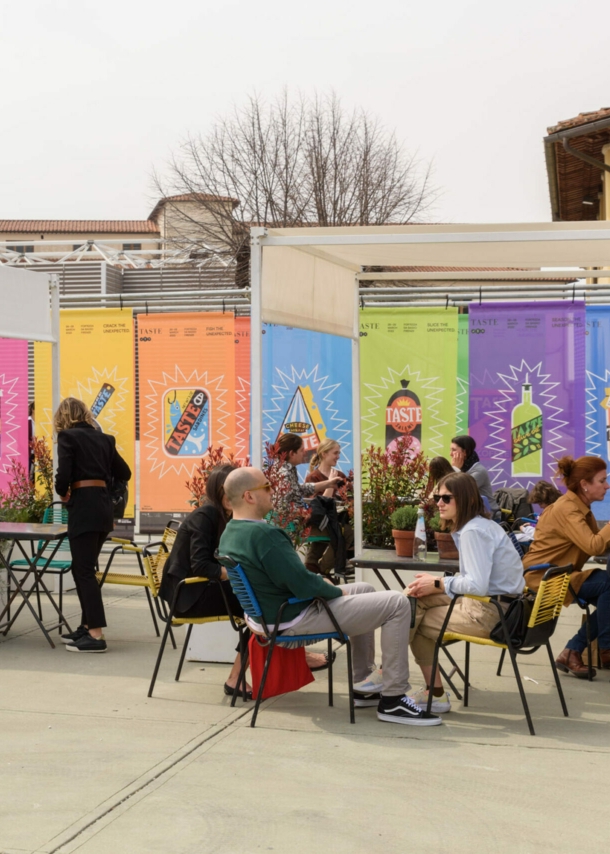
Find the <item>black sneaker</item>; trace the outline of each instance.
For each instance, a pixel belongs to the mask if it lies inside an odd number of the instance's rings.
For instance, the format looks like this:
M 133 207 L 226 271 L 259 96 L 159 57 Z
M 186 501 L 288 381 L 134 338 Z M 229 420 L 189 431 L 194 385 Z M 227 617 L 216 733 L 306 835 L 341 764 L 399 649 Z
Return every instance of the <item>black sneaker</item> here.
M 420 709 L 409 696 L 405 695 L 397 698 L 386 698 L 382 697 L 378 705 L 377 714 L 378 719 L 386 722 L 422 726 L 428 726 L 441 725 L 442 719 L 439 715 L 428 714 Z
M 372 693 L 363 693 L 356 690 L 353 691 L 354 701 L 354 707 L 374 707 L 379 705 L 382 699 L 382 695 L 378 692 Z
M 80 624 L 76 630 L 70 633 L 66 634 L 60 636 L 60 641 L 65 644 L 69 644 L 81 638 L 88 633 L 88 629 L 84 626 Z
M 106 642 L 103 638 L 99 639 L 92 638 L 87 631 L 86 635 L 65 646 L 66 650 L 73 652 L 94 653 L 105 653 L 107 650 L 107 646 Z

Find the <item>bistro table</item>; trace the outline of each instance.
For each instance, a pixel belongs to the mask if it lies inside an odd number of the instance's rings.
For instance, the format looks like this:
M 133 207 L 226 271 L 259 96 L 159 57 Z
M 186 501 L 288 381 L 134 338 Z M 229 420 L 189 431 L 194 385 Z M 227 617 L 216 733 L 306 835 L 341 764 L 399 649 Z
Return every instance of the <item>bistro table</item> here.
M 69 633 L 71 629 L 44 582 L 43 576 L 67 534 L 67 526 L 60 524 L 18 523 L 0 522 L 0 541 L 7 540 L 11 545 L 6 557 L 0 550 L 0 566 L 5 568 L 9 582 L 9 589 L 13 588 L 6 604 L 0 613 L 0 629 L 6 635 L 25 606 L 27 606 L 51 647 L 56 647 L 48 632 L 65 625 Z M 52 604 L 59 618 L 59 623 L 47 629 L 31 604 L 30 597 L 35 590 L 38 597 L 41 589 Z M 27 563 L 27 568 L 17 570 L 22 576 L 20 580 L 11 565 L 11 556 L 16 546 Z M 13 615 L 10 614 L 11 606 L 19 595 L 23 600 Z M 29 556 L 24 546 L 28 542 L 32 544 Z M 31 576 L 31 586 L 26 591 L 25 586 Z
M 390 571 L 403 589 L 407 586 L 397 572 L 400 570 L 415 571 L 438 571 L 444 574 L 456 574 L 459 570 L 459 560 L 439 559 L 438 554 L 428 555 L 426 562 L 406 557 L 398 557 L 394 551 L 381 549 L 365 549 L 349 561 L 350 566 L 371 569 L 385 589 L 391 589 L 381 573 Z

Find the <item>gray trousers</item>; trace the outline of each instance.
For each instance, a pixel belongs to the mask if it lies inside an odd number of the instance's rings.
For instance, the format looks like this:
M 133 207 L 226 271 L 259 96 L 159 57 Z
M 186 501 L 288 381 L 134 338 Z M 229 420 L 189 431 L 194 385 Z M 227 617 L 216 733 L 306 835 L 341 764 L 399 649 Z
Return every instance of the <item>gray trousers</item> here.
M 409 689 L 409 665 L 408 656 L 411 612 L 409 599 L 397 591 L 377 591 L 369 584 L 360 582 L 341 586 L 349 595 L 329 600 L 328 604 L 340 627 L 350 638 L 352 644 L 354 681 L 358 682 L 367 678 L 375 668 L 375 630 L 381 627 L 381 641 L 383 676 L 383 693 L 387 696 L 403 696 Z M 295 626 L 281 633 L 282 638 L 300 634 L 333 632 L 334 626 L 320 603 L 314 602 L 307 608 L 303 617 Z

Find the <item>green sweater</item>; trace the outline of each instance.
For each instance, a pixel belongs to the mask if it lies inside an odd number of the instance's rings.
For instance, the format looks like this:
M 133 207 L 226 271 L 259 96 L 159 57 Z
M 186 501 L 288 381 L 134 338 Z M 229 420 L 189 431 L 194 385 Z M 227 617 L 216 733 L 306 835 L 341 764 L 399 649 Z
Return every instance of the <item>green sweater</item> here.
M 218 549 L 219 554 L 229 556 L 242 566 L 255 592 L 266 622 L 270 625 L 275 624 L 279 607 L 289 598 L 309 599 L 319 597 L 330 600 L 342 596 L 340 589 L 324 581 L 322 577 L 307 570 L 299 558 L 288 535 L 281 529 L 262 522 L 230 520 L 221 537 Z M 292 620 L 307 607 L 306 603 L 287 605 L 282 614 L 282 623 Z

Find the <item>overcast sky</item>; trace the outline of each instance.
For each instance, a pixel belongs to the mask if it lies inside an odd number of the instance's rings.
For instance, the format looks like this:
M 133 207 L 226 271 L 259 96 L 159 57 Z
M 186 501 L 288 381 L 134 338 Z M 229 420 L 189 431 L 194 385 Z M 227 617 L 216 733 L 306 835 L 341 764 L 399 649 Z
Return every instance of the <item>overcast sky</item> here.
M 306 3 L 183 0 L 138 2 L 134 0 L 30 0 L 28 4 L 3 3 L 0 12 L 0 72 L 3 83 L 0 144 L 0 218 L 144 219 L 156 199 L 151 178 L 188 133 L 203 132 L 254 89 L 270 100 L 283 90 L 324 91 L 333 88 L 348 107 L 362 106 L 395 131 L 407 149 L 433 161 L 435 181 L 442 192 L 434 219 L 446 222 L 549 221 L 550 213 L 542 140 L 548 126 L 582 112 L 610 105 L 610 57 L 607 40 L 610 11 L 608 0 L 515 0 L 503 4 L 480 0 L 376 0 L 310 0 Z

